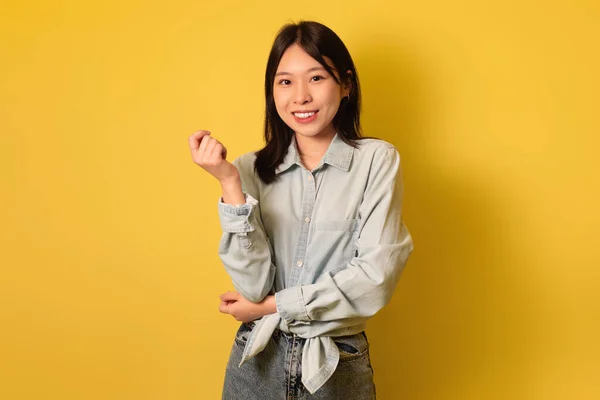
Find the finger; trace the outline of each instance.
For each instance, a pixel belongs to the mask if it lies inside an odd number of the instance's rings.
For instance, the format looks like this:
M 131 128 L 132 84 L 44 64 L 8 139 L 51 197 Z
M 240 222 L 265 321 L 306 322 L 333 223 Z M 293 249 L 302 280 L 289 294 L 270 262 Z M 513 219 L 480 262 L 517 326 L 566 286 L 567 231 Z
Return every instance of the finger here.
M 234 292 L 228 291 L 220 296 L 221 301 L 238 301 L 240 297 L 240 294 L 236 292 Z
M 203 161 L 206 148 L 211 139 L 208 135 L 204 135 L 202 139 L 199 146 L 197 154 L 197 161 L 201 163 Z
M 219 142 L 215 139 L 210 137 L 210 141 L 208 143 L 204 152 L 204 156 L 203 161 L 205 162 L 214 161 L 211 156 L 212 154 L 214 149 Z
M 190 149 L 195 150 L 197 150 L 203 137 L 207 135 L 210 135 L 210 131 L 203 130 L 199 130 L 191 135 L 189 138 L 189 141 Z
M 220 295 L 219 297 L 221 301 L 228 302 L 234 301 L 236 300 L 234 296 L 235 292 L 228 291 Z
M 213 160 L 220 160 L 218 159 L 226 160 L 227 152 L 227 150 L 225 146 L 221 142 L 217 140 L 217 145 L 216 143 L 215 147 L 209 155 L 207 151 L 207 155 Z
M 227 156 L 227 150 L 225 146 L 223 144 L 222 146 L 222 156 L 223 160 L 226 160 Z
M 217 140 L 217 144 L 214 147 L 209 157 L 210 157 L 211 160 L 225 160 L 224 153 L 224 151 L 226 155 L 226 151 L 224 150 L 224 146 L 219 142 Z
M 234 302 L 230 304 L 227 309 L 228 310 L 228 314 L 232 316 L 235 320 L 240 321 L 240 309 L 239 304 L 238 302 Z
M 229 305 L 227 302 L 223 302 L 223 301 L 219 304 L 219 308 L 218 308 L 220 312 L 225 314 L 229 314 Z

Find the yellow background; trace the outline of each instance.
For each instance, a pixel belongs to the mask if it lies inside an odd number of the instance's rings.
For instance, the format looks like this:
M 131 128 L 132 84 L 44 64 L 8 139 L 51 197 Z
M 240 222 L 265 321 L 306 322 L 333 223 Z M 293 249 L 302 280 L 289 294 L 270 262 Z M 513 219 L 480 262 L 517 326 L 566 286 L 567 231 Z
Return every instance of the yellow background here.
M 288 20 L 316 19 L 330 26 L 344 40 L 355 60 L 364 93 L 364 133 L 394 142 L 402 154 L 406 186 L 405 219 L 415 239 L 415 249 L 391 304 L 370 322 L 368 332 L 379 399 L 600 399 L 600 248 L 599 73 L 600 7 L 596 1 L 340 1 L 326 2 L 176 1 L 59 1 L 3 3 L 0 15 L 0 168 L 2 191 L 0 201 L 0 399 L 217 399 L 237 322 L 217 311 L 218 295 L 232 287 L 216 254 L 220 231 L 217 215 L 218 184 L 190 160 L 187 137 L 197 129 L 208 129 L 227 145 L 232 158 L 262 145 L 263 78 L 268 52 L 278 28 Z

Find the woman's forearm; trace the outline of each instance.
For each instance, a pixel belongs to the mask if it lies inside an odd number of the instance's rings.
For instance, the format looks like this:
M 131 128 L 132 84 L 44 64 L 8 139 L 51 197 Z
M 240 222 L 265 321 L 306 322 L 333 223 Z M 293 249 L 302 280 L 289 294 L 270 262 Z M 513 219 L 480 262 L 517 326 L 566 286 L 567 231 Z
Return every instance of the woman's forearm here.
M 237 177 L 224 181 L 220 181 L 222 192 L 223 202 L 227 204 L 235 205 L 242 205 L 246 203 L 245 195 L 242 190 L 241 181 L 238 175 Z
M 270 295 L 266 297 L 265 298 L 262 303 L 263 307 L 264 315 L 276 313 L 277 312 L 277 308 L 276 304 L 275 297 L 274 295 Z

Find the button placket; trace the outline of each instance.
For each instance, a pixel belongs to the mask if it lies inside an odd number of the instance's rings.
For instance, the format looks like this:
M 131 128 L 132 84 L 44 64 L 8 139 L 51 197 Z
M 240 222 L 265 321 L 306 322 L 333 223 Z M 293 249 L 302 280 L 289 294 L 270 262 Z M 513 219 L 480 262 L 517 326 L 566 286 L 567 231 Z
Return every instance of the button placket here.
M 294 257 L 294 264 L 289 279 L 288 286 L 296 286 L 301 274 L 301 273 L 305 266 L 305 259 L 311 216 L 314 208 L 316 193 L 315 179 L 311 172 L 304 169 L 300 171 L 307 174 L 304 186 L 302 204 L 302 213 L 304 216 L 304 223 L 300 224 L 300 229 Z

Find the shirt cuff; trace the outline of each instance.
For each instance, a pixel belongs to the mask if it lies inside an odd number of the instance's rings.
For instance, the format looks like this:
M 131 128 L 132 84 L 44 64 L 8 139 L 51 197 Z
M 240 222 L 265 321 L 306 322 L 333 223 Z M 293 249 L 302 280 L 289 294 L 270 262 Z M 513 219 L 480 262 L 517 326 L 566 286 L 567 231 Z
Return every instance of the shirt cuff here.
M 255 230 L 249 220 L 252 213 L 255 207 L 258 203 L 258 201 L 248 194 L 246 194 L 246 203 L 241 205 L 234 206 L 234 205 L 224 203 L 222 197 L 220 197 L 218 206 L 219 210 L 219 217 L 222 228 L 224 232 L 235 233 L 251 232 Z
M 277 310 L 281 317 L 284 318 L 289 325 L 304 324 L 309 323 L 310 319 L 307 313 L 302 293 L 302 286 L 296 286 L 279 291 L 275 295 Z

